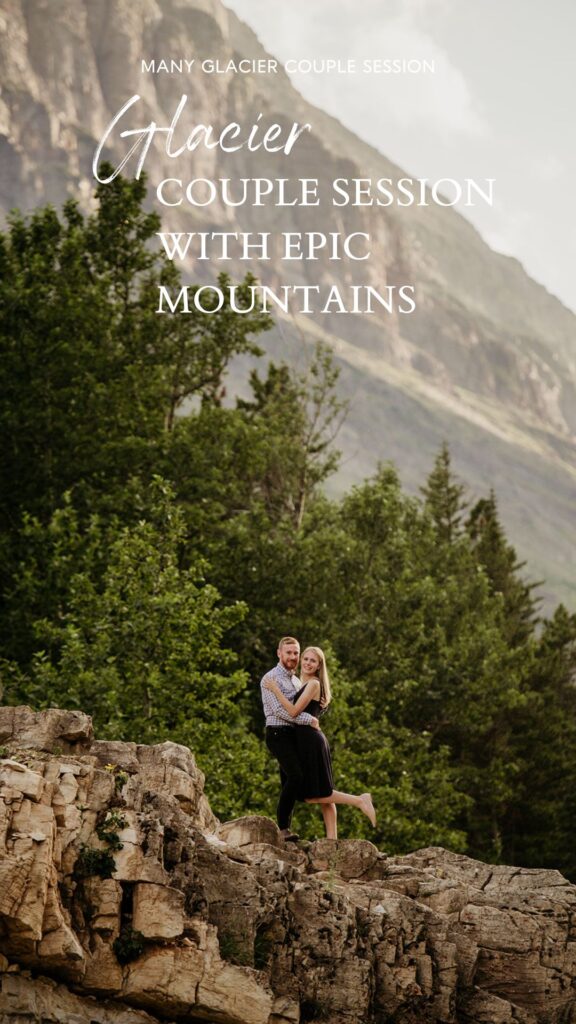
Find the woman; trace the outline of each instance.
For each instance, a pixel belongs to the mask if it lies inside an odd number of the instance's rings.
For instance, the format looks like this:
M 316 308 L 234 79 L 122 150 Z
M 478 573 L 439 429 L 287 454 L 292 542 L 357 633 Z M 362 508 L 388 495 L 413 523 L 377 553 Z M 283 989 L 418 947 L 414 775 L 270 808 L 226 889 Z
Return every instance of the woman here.
M 374 827 L 376 818 L 370 792 L 356 796 L 334 790 L 329 745 L 322 731 L 305 725 L 298 725 L 296 736 L 298 754 L 304 771 L 305 789 L 298 797 L 306 802 L 319 804 L 323 814 L 327 839 L 337 839 L 337 804 L 347 804 L 358 807 L 369 819 Z M 275 695 L 292 719 L 304 710 L 318 719 L 331 701 L 330 684 L 323 651 L 317 647 L 307 647 L 302 654 L 301 665 L 301 678 L 304 685 L 294 694 L 294 703 L 286 698 L 273 678 L 265 684 Z

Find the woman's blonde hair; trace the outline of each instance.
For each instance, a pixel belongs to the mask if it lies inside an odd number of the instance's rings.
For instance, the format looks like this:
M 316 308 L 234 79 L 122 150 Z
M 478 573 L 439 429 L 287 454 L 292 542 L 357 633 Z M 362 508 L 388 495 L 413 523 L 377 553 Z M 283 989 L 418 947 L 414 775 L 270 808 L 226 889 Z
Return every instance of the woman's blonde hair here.
M 320 703 L 322 707 L 327 707 L 331 700 L 331 689 L 329 675 L 326 664 L 326 659 L 322 649 L 316 646 L 308 646 L 302 653 L 302 658 L 308 651 L 312 651 L 318 658 L 320 663 L 318 669 L 318 677 L 320 684 Z

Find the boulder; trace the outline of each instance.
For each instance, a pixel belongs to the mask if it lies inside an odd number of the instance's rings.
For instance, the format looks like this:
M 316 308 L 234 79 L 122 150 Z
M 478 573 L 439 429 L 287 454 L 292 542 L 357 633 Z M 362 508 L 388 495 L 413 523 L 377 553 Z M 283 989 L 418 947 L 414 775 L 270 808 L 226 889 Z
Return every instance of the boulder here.
M 74 752 L 87 751 L 90 746 L 93 734 L 91 717 L 82 712 L 52 708 L 37 713 L 28 707 L 20 707 L 0 707 L 0 743 L 9 743 L 16 742 L 20 748 L 30 748 L 57 753 L 57 751 Z

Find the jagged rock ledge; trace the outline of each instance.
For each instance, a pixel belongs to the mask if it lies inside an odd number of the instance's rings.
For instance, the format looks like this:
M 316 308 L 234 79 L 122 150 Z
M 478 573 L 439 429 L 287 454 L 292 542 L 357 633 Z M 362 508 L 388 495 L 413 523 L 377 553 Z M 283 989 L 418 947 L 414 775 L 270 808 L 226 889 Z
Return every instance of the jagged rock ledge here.
M 212 1024 L 297 1024 L 318 1019 L 334 1024 L 421 1024 L 439 1022 L 458 1024 L 566 1024 L 576 1021 L 576 888 L 556 872 L 488 866 L 438 848 L 423 849 L 404 857 L 387 857 L 367 841 L 315 842 L 287 848 L 272 821 L 255 816 L 220 825 L 203 794 L 204 779 L 188 749 L 168 742 L 155 746 L 93 741 L 90 717 L 77 712 L 3 707 L 0 713 L 0 1019 L 7 1024 L 155 1024 L 159 1021 L 203 1021 Z

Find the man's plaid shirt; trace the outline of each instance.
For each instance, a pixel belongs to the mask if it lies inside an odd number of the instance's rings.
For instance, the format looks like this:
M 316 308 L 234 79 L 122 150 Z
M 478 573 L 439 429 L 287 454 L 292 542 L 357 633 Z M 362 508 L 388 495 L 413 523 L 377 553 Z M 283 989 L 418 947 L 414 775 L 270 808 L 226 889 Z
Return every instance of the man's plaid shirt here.
M 264 712 L 266 719 L 266 726 L 277 727 L 282 727 L 295 724 L 310 725 L 314 719 L 308 712 L 302 712 L 297 716 L 293 718 L 289 715 L 273 692 L 266 688 L 264 683 L 271 676 L 275 679 L 282 693 L 289 699 L 293 696 L 295 688 L 293 680 L 300 681 L 279 663 L 273 670 L 265 674 L 261 682 L 261 689 Z

